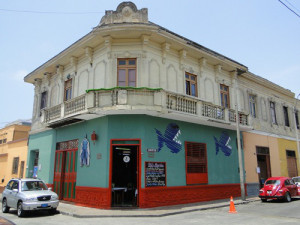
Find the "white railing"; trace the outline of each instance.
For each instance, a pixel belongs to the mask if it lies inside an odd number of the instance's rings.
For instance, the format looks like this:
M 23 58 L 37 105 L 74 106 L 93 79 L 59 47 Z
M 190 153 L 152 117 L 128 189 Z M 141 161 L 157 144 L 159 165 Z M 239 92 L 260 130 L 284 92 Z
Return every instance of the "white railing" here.
M 225 112 L 223 107 L 215 105 L 208 103 L 203 103 L 202 106 L 202 116 L 211 118 L 221 120 L 225 120 Z
M 48 109 L 46 109 L 44 110 L 45 116 L 45 122 L 50 122 L 48 121 L 54 120 L 60 118 L 61 114 L 61 104 L 56 106 L 55 106 Z
M 181 112 L 193 114 L 197 114 L 197 100 L 190 98 L 186 96 L 176 94 L 166 93 L 166 103 L 167 109 L 169 109 Z
M 136 88 L 131 89 L 125 88 L 114 88 L 110 89 L 91 90 L 87 93 L 56 106 L 43 110 L 44 115 L 43 122 L 50 123 L 62 120 L 68 117 L 73 117 L 90 112 L 94 113 L 102 110 L 111 112 L 115 110 L 144 110 L 147 114 L 147 111 L 156 111 L 160 112 L 171 111 L 183 114 L 189 114 L 199 117 L 199 120 L 209 120 L 207 119 L 219 120 L 219 122 L 231 123 L 236 121 L 235 111 L 230 109 L 226 109 L 220 106 L 205 102 L 198 98 L 166 91 L 162 89 Z M 248 115 L 241 112 L 239 113 L 240 124 L 248 126 Z
M 245 114 L 241 112 L 238 112 L 239 116 L 239 123 L 243 125 L 248 125 L 248 115 Z M 230 122 L 234 122 L 235 124 L 236 120 L 236 115 L 235 110 L 229 110 L 229 120 Z
M 82 95 L 73 99 L 69 100 L 64 103 L 65 107 L 64 108 L 64 114 L 65 116 L 79 112 L 84 110 L 86 105 L 86 94 L 85 94 L 83 95 Z

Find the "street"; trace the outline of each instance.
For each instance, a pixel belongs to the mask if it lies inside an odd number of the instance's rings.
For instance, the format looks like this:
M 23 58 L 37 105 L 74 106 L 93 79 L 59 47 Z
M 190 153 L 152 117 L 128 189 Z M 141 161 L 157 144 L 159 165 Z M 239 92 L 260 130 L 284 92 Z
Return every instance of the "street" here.
M 296 199 L 289 203 L 273 201 L 273 202 L 262 203 L 259 201 L 252 202 L 247 204 L 235 205 L 237 212 L 235 215 L 228 212 L 229 208 L 225 207 L 198 211 L 161 217 L 115 217 L 93 218 L 77 218 L 60 214 L 50 215 L 46 212 L 32 213 L 24 218 L 18 218 L 16 214 L 16 210 L 11 209 L 10 213 L 4 214 L 0 212 L 0 224 L 4 224 L 1 219 L 2 217 L 18 225 L 49 224 L 70 224 L 74 225 L 91 224 L 103 224 L 107 225 L 114 224 L 135 225 L 136 224 L 140 225 L 141 223 L 150 225 L 167 224 L 177 225 L 188 224 L 220 224 L 224 225 L 241 224 L 251 225 L 262 224 L 272 225 L 287 224 L 300 224 L 300 215 L 299 211 L 300 205 L 300 199 Z

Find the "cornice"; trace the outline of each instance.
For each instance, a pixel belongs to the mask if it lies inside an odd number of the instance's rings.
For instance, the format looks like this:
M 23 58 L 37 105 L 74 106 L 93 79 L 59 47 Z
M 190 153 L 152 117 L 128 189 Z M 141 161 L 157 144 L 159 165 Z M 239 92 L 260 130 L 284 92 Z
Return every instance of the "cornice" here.
M 241 76 L 244 77 L 246 79 L 253 81 L 253 82 L 270 89 L 274 91 L 274 92 L 278 92 L 289 97 L 294 98 L 295 94 L 289 90 L 282 87 L 264 78 L 254 74 L 250 72 L 248 72 L 245 74 Z

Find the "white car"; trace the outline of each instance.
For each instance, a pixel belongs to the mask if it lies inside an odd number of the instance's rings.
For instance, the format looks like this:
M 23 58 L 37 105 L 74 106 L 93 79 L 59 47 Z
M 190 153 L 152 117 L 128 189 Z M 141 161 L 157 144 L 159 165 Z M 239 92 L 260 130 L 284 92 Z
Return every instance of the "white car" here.
M 17 208 L 17 214 L 20 218 L 25 215 L 27 211 L 38 210 L 48 210 L 51 215 L 55 213 L 59 203 L 58 196 L 56 193 L 51 191 L 45 184 L 42 180 L 38 179 L 30 179 L 28 178 L 24 179 L 12 179 L 9 181 L 2 194 L 2 213 L 8 213 L 10 208 Z

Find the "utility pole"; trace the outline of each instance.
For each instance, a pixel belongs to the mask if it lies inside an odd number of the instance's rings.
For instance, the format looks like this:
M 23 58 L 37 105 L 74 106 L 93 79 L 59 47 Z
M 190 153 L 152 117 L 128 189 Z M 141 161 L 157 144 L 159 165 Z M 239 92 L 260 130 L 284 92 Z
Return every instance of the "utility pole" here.
M 241 70 L 237 68 L 236 72 L 235 70 L 234 73 L 234 77 L 235 83 L 234 81 L 235 87 L 234 85 L 235 93 L 235 106 L 236 124 L 237 139 L 238 151 L 239 170 L 240 178 L 240 182 L 241 196 L 243 201 L 245 201 L 246 200 L 245 189 L 244 173 L 243 158 L 241 149 L 240 132 L 240 120 L 238 110 L 238 100 L 237 96 L 238 92 L 238 76 L 241 75 L 247 71 Z
M 296 139 L 297 149 L 298 153 L 298 157 L 299 165 L 297 166 L 300 166 L 300 153 L 299 142 L 299 138 L 297 124 L 297 119 L 296 121 L 297 116 L 296 116 L 298 112 L 296 106 L 297 108 L 298 97 L 299 99 L 300 94 L 300 92 L 297 97 L 296 97 L 294 109 L 294 119 Z

